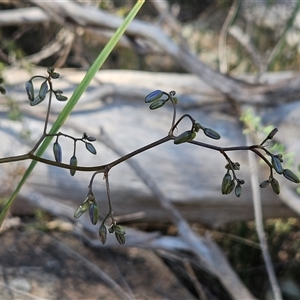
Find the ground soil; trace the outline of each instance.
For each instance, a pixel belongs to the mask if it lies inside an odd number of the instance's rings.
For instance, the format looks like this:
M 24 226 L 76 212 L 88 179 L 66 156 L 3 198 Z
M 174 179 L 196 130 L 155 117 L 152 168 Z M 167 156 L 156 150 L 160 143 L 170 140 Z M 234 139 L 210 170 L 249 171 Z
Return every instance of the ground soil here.
M 0 234 L 1 243 L 0 252 L 0 299 L 93 299 L 125 299 L 125 293 L 131 299 L 190 299 L 194 298 L 178 280 L 170 270 L 155 253 L 150 250 L 121 247 L 114 249 L 91 249 L 83 244 L 79 239 L 68 233 L 56 232 L 45 232 L 22 226 L 7 230 Z M 118 284 L 124 291 L 123 295 L 117 292 L 115 288 L 108 286 L 91 267 L 91 265 L 87 265 L 88 261 L 112 278 L 112 284 Z

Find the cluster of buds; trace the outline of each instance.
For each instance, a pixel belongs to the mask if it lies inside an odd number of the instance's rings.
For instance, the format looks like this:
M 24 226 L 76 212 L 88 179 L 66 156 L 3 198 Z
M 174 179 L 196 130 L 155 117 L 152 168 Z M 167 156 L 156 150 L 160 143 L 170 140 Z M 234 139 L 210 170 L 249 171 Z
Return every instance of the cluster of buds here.
M 225 195 L 230 194 L 233 190 L 234 188 L 236 197 L 240 197 L 242 192 L 242 185 L 246 182 L 242 179 L 240 179 L 236 178 L 235 171 L 240 169 L 240 164 L 237 162 L 234 163 L 230 161 L 230 163 L 226 164 L 225 167 L 227 171 L 223 178 L 222 183 L 221 190 L 223 195 Z M 230 174 L 230 170 L 232 172 L 233 176 Z
M 191 141 L 192 140 L 196 137 L 196 134 L 200 131 L 198 130 L 202 130 L 207 137 L 217 140 L 220 139 L 220 135 L 214 130 L 210 128 L 202 126 L 200 123 L 196 123 L 192 118 L 192 126 L 191 130 L 186 131 L 182 132 L 182 133 L 174 138 L 174 144 L 179 144 Z
M 274 128 L 268 135 L 265 140 L 261 143 L 262 148 L 263 148 L 267 155 L 271 157 L 270 161 L 271 169 L 271 173 L 268 179 L 262 182 L 260 185 L 261 188 L 267 188 L 270 184 L 272 188 L 274 192 L 274 193 L 279 194 L 280 192 L 280 186 L 278 180 L 275 179 L 273 175 L 272 169 L 274 169 L 275 170 L 277 174 L 282 175 L 287 179 L 292 182 L 295 183 L 299 183 L 300 181 L 298 177 L 290 170 L 288 169 L 284 169 L 282 165 L 283 162 L 283 158 L 282 154 L 276 154 L 278 155 L 273 154 L 263 147 L 263 145 L 266 141 L 271 140 L 272 140 L 275 135 L 278 131 L 278 129 Z
M 58 101 L 65 101 L 69 99 L 66 96 L 62 95 L 64 93 L 60 90 L 53 90 L 52 86 L 51 79 L 56 79 L 60 77 L 59 73 L 55 72 L 53 67 L 49 67 L 47 71 L 48 72 L 48 76 L 33 76 L 30 80 L 25 83 L 25 87 L 29 102 L 30 101 L 30 106 L 35 106 L 39 104 L 45 100 L 46 96 L 49 92 L 53 93 Z M 42 80 L 41 86 L 40 84 L 37 94 L 35 91 L 33 81 L 35 80 Z
M 98 206 L 95 198 L 93 193 L 90 189 L 83 203 L 79 205 L 74 214 L 74 218 L 78 219 L 80 217 L 88 210 L 89 212 L 89 216 L 90 220 L 93 225 L 96 225 L 98 221 Z M 115 233 L 115 236 L 117 240 L 120 244 L 125 244 L 125 235 L 126 233 L 124 229 L 121 225 L 117 225 L 115 220 L 112 217 L 112 222 L 108 228 L 108 230 L 105 224 L 105 223 L 108 217 L 111 216 L 111 211 L 104 219 L 101 224 L 99 228 L 99 236 L 102 243 L 104 244 L 106 243 L 107 235 L 107 231 L 110 233 Z
M 169 100 L 170 100 L 174 103 L 172 104 L 177 104 L 178 100 L 175 96 L 175 92 L 171 90 L 170 94 L 160 90 L 156 90 L 152 92 L 145 97 L 145 103 L 150 103 L 149 107 L 152 111 L 153 110 L 157 109 L 163 106 Z
M 270 153 L 267 154 L 271 156 L 271 164 L 273 168 L 279 175 L 283 175 L 285 178 L 294 183 L 299 183 L 300 181 L 298 177 L 289 169 L 284 169 L 282 165 L 283 160 L 282 158 L 282 154 L 274 155 Z M 280 186 L 278 180 L 275 179 L 272 173 L 271 173 L 268 179 L 262 182 L 260 185 L 261 188 L 267 188 L 270 184 L 272 188 L 274 192 L 274 193 L 279 194 L 280 192 Z
M 56 162 L 61 163 L 62 161 L 62 150 L 61 146 L 58 141 L 59 136 L 62 136 L 67 137 L 73 139 L 74 143 L 73 155 L 70 159 L 70 166 L 76 167 L 78 163 L 78 161 L 76 155 L 76 144 L 79 140 L 80 141 L 84 143 L 87 150 L 94 155 L 98 154 L 95 148 L 91 142 L 97 141 L 95 137 L 89 136 L 88 136 L 85 132 L 81 138 L 75 138 L 71 136 L 62 133 L 58 133 L 57 135 L 56 133 L 56 140 L 53 145 L 53 151 L 54 157 Z M 76 171 L 75 167 L 74 169 L 70 169 L 70 173 L 73 177 L 74 176 L 76 172 Z

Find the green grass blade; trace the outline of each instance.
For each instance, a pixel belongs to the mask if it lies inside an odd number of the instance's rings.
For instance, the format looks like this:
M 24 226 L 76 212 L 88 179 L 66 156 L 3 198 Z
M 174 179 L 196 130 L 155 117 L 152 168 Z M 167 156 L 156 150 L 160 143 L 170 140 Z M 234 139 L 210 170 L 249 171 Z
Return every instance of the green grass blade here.
M 58 132 L 60 128 L 68 117 L 84 92 L 87 88 L 97 72 L 100 69 L 107 58 L 116 45 L 119 40 L 142 6 L 146 0 L 138 0 L 135 5 L 119 28 L 117 30 L 114 35 L 110 40 L 87 72 L 84 78 L 75 91 L 53 125 L 49 132 L 50 134 L 54 134 Z M 5 205 L 3 209 L 0 214 L 0 228 L 2 224 L 16 197 L 29 176 L 35 167 L 37 163 L 36 161 L 32 161 L 15 190 Z M 43 142 L 37 151 L 36 155 L 40 157 L 45 151 L 49 145 L 53 137 L 47 137 Z

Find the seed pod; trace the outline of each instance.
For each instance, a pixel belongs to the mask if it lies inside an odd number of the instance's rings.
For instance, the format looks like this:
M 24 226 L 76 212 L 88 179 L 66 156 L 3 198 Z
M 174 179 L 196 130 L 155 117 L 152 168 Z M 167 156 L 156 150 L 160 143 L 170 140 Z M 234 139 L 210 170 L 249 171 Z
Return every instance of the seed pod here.
M 98 220 L 98 207 L 96 202 L 92 201 L 90 201 L 89 204 L 89 214 L 91 222 L 94 225 L 96 225 Z
M 206 128 L 202 131 L 204 131 L 204 134 L 210 138 L 217 140 L 221 138 L 221 137 L 217 132 L 212 129 L 208 128 Z
M 191 131 L 186 131 L 182 133 L 178 136 L 174 138 L 174 144 L 180 144 L 186 142 L 187 142 L 194 139 L 196 135 L 196 133 Z
M 272 157 L 271 162 L 273 167 L 278 174 L 282 174 L 283 172 L 283 168 L 281 164 L 280 158 L 276 157 L 278 156 L 272 155 Z
M 289 169 L 285 169 L 283 172 L 283 176 L 289 180 L 295 183 L 299 183 L 300 182 L 298 177 L 290 170 Z
M 268 139 L 272 139 L 278 131 L 277 127 L 276 129 L 275 127 L 269 134 L 267 138 Z
M 91 153 L 95 155 L 97 154 L 97 152 L 94 146 L 90 143 L 85 143 L 86 149 Z
M 222 186 L 221 191 L 222 189 L 222 194 L 226 194 L 225 192 L 227 188 L 227 185 L 229 185 L 232 179 L 231 175 L 230 173 L 226 173 L 223 178 L 222 182 Z
M 106 226 L 102 223 L 99 228 L 99 236 L 103 245 L 104 244 L 106 243 L 107 234 L 107 230 Z
M 124 234 L 121 234 L 117 232 L 115 232 L 115 236 L 117 240 L 120 244 L 125 244 L 125 238 Z
M 33 101 L 34 99 L 34 91 L 33 84 L 31 80 L 30 80 L 25 83 L 25 87 L 29 101 Z
M 267 180 L 263 181 L 260 185 L 260 188 L 265 188 L 269 186 L 270 182 L 269 180 Z
M 235 186 L 235 193 L 236 197 L 240 197 L 242 192 L 242 186 L 240 184 L 237 184 L 236 188 Z
M 75 155 L 73 155 L 70 160 L 70 166 L 77 166 L 78 163 L 77 158 Z M 76 170 L 74 169 L 70 169 L 70 172 L 71 176 L 74 176 L 76 172 Z
M 150 103 L 161 98 L 163 96 L 163 92 L 160 90 L 156 90 L 152 92 L 145 97 L 145 103 Z
M 44 99 L 48 91 L 48 85 L 47 81 L 44 81 L 41 86 L 39 92 L 39 97 L 42 99 Z
M 150 107 L 149 105 L 150 110 L 154 110 L 159 108 L 163 106 L 165 104 L 166 100 L 160 99 L 153 101 L 150 105 Z
M 62 150 L 60 144 L 56 141 L 53 145 L 53 149 L 54 157 L 56 161 L 57 162 L 61 163 L 62 159 Z
M 280 186 L 278 181 L 274 178 L 272 178 L 270 182 L 273 190 L 275 192 L 273 193 L 279 194 L 280 192 Z
M 89 207 L 89 203 L 86 201 L 82 203 L 76 210 L 74 214 L 74 218 L 76 218 L 76 219 L 80 217 L 84 212 L 86 212 Z

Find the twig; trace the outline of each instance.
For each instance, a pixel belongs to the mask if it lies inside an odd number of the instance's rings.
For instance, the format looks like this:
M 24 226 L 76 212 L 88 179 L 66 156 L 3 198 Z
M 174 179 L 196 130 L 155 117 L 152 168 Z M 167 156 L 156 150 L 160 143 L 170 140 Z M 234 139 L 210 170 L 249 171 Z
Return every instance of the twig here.
M 258 182 L 258 178 L 257 163 L 253 153 L 248 152 L 248 156 L 250 168 L 251 186 L 252 186 L 253 198 L 254 211 L 256 228 L 259 239 L 260 245 L 262 252 L 268 275 L 274 296 L 275 300 L 281 300 L 282 296 L 272 263 L 270 255 L 268 249 L 267 241 L 264 229 L 262 208 L 261 199 L 261 195 Z M 247 142 L 252 142 L 248 134 L 246 137 Z
M 204 290 L 201 284 L 198 280 L 196 275 L 188 259 L 185 258 L 183 261 L 183 263 L 188 275 L 196 290 L 200 299 L 203 300 L 208 300 Z

